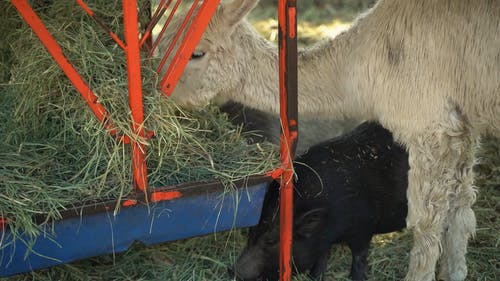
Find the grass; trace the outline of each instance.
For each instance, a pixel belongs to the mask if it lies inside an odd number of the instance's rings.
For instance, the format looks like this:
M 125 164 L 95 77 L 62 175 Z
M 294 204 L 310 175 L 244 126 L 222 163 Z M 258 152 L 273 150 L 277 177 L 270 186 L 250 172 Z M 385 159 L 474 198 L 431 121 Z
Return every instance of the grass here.
M 230 280 L 226 273 L 226 267 L 234 262 L 245 243 L 245 229 L 151 246 L 135 245 L 124 253 L 102 256 L 35 272 L 2 279 L 6 281 L 54 281 L 58 280 L 79 281 L 101 280 L 105 281 L 132 280 L 136 281 L 175 280 Z M 473 208 L 476 214 L 478 223 L 476 237 L 470 241 L 467 258 L 469 269 L 468 280 L 481 281 L 489 281 L 500 280 L 500 143 L 498 139 L 484 138 L 479 155 L 480 162 L 476 167 L 476 182 L 479 191 L 477 201 Z M 412 241 L 411 233 L 405 232 L 376 236 L 373 240 L 370 258 L 370 280 L 382 280 L 387 281 L 402 280 L 405 273 Z M 348 280 L 348 273 L 350 266 L 350 253 L 345 246 L 335 246 L 332 250 L 325 280 Z M 327 28 L 333 17 L 327 13 L 318 13 L 316 18 L 301 20 L 311 29 L 310 38 L 301 42 L 305 45 L 315 41 L 326 34 L 320 29 L 322 25 Z M 253 22 L 257 25 L 262 24 L 261 31 L 269 36 L 272 32 L 273 21 L 268 18 L 274 18 L 275 12 L 267 10 L 273 1 L 268 0 L 261 4 L 252 16 Z M 32 144 L 27 146 L 32 153 L 47 151 L 54 153 L 52 146 Z M 36 164 L 29 162 L 33 157 L 26 155 L 17 165 L 29 165 L 36 168 Z M 306 276 L 294 277 L 294 281 L 304 281 L 309 280 Z M 352 15 L 348 13 L 338 21 L 347 22 Z M 309 7 L 311 16 L 315 14 L 314 9 L 320 9 L 311 4 Z M 198 124 L 198 119 L 186 118 L 191 122 Z M 212 132 L 215 138 L 222 132 Z M 321 4 L 327 1 L 316 1 Z M 4 103 L 0 101 L 0 106 Z

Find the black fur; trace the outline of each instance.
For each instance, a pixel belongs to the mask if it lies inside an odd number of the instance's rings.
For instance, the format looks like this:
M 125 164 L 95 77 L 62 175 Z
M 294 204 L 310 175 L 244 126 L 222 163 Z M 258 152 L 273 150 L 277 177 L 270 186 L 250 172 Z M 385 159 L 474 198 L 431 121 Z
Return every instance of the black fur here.
M 408 156 L 404 149 L 393 142 L 392 134 L 376 123 L 364 123 L 348 134 L 314 146 L 306 153 L 295 160 L 295 168 L 298 178 L 295 182 L 294 203 L 294 216 L 293 251 L 294 265 L 297 271 L 302 272 L 309 271 L 313 277 L 320 277 L 325 270 L 329 251 L 333 244 L 344 243 L 350 247 L 352 254 L 351 276 L 353 280 L 365 280 L 368 266 L 367 259 L 370 240 L 374 234 L 390 232 L 400 230 L 406 226 L 407 205 L 406 192 L 407 188 Z M 278 210 L 279 202 L 279 183 L 272 183 L 265 198 L 261 219 L 258 225 L 250 229 L 247 245 L 233 269 L 241 280 L 278 280 L 279 220 Z M 263 264 L 262 270 L 249 278 L 241 274 L 239 268 L 251 266 L 252 260 Z M 256 255 L 250 259 L 244 255 Z

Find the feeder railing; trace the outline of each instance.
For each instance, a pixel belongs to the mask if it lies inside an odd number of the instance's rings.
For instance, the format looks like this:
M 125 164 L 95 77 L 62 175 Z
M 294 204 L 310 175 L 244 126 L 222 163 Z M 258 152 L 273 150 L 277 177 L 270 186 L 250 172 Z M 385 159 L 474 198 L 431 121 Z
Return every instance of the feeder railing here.
M 152 30 L 173 0 L 162 0 L 153 15 L 139 40 L 137 4 L 137 0 L 123 0 L 125 36 L 125 43 L 99 18 L 83 0 L 76 0 L 77 4 L 105 30 L 110 36 L 125 52 L 127 59 L 127 68 L 129 95 L 129 104 L 132 114 L 131 126 L 134 137 L 118 134 L 118 129 L 110 119 L 110 115 L 78 72 L 64 55 L 62 49 L 26 0 L 10 0 L 69 79 L 107 131 L 125 143 L 131 143 L 133 162 L 132 166 L 134 185 L 134 190 L 147 191 L 147 169 L 145 157 L 145 148 L 144 141 L 150 138 L 154 133 L 144 128 L 144 115 L 142 101 L 142 84 L 140 70 L 140 49 L 151 37 Z M 161 88 L 173 89 L 184 69 L 195 47 L 200 39 L 220 0 L 206 1 L 199 5 L 199 0 L 195 0 L 171 44 L 157 69 L 160 73 L 167 59 L 171 54 L 181 35 L 186 33 L 165 75 L 161 81 Z M 182 1 L 177 0 L 168 17 L 158 37 L 151 46 L 149 53 L 149 58 L 158 46 L 169 24 Z M 191 24 L 187 27 L 189 20 L 194 14 L 194 18 Z
M 174 48 L 183 32 L 189 20 L 193 14 L 196 8 L 199 1 L 200 0 L 194 0 L 190 8 L 181 25 L 177 31 L 168 48 L 162 58 L 157 68 L 157 73 L 161 73 L 162 70 L 167 60 Z M 158 41 L 157 39 L 156 42 L 160 42 L 161 37 L 160 36 Z
M 200 40 L 211 18 L 217 7 L 219 0 L 214 0 L 212 1 L 203 1 L 191 23 L 182 41 L 165 74 L 160 83 L 160 87 L 163 93 L 169 97 L 172 93 L 174 88 L 195 49 L 196 46 Z M 164 61 L 169 54 L 168 50 L 158 68 L 158 73 L 162 71 Z M 182 26 L 176 35 L 176 38 L 180 35 L 186 24 L 186 19 L 190 16 L 188 16 L 182 24 Z M 188 13 L 191 14 L 197 5 L 197 1 L 194 1 L 193 5 Z M 175 45 L 177 40 L 175 39 L 170 43 L 169 49 Z M 160 36 L 157 41 L 161 40 Z
M 157 48 L 167 29 L 174 16 L 174 15 L 182 1 L 183 0 L 177 0 L 175 4 L 170 12 L 168 17 L 167 17 L 166 21 L 163 26 L 157 37 L 157 38 L 153 43 L 152 47 L 148 54 L 148 58 L 152 57 L 156 48 Z M 160 7 L 162 6 L 158 6 L 157 10 L 162 8 Z M 169 3 L 166 4 L 170 4 L 170 1 Z
M 280 280 L 287 281 L 291 280 L 291 256 L 293 213 L 293 159 L 298 135 L 297 108 L 297 58 L 296 25 L 296 0 L 278 0 L 279 38 L 280 117 L 282 126 L 281 143 L 281 167 L 272 173 L 273 177 L 281 177 L 280 207 Z M 102 27 L 125 52 L 127 60 L 127 71 L 129 95 L 129 104 L 132 114 L 131 126 L 134 137 L 124 135 L 120 136 L 125 143 L 132 143 L 132 163 L 134 190 L 140 190 L 154 202 L 171 199 L 174 194 L 162 192 L 147 192 L 147 167 L 145 158 L 146 148 L 144 141 L 154 134 L 144 128 L 144 115 L 142 91 L 140 49 L 152 36 L 151 32 L 161 17 L 168 9 L 173 0 L 161 0 L 150 21 L 146 26 L 139 40 L 137 0 L 123 0 L 123 6 L 125 43 L 81 0 L 76 0 L 77 4 Z M 202 0 L 201 5 L 198 0 L 194 0 L 188 13 L 167 49 L 157 69 L 157 73 L 162 73 L 165 63 L 172 53 L 181 35 L 185 33 L 160 83 L 160 88 L 165 95 L 170 96 L 219 3 L 219 0 Z M 110 118 L 109 114 L 81 76 L 64 55 L 60 47 L 26 0 L 10 0 L 75 87 L 106 130 L 113 135 L 117 135 L 118 130 Z M 165 32 L 182 0 L 177 0 L 158 36 L 150 46 L 148 56 L 151 57 L 160 43 Z M 7 219 L 0 218 L 0 229 Z M 130 200 L 126 204 L 135 205 L 136 201 Z M 193 15 L 192 22 L 188 24 Z
M 91 17 L 96 21 L 102 29 L 106 31 L 111 38 L 124 50 L 126 49 L 125 43 L 106 25 L 85 3 L 83 0 L 76 0 L 76 3 Z
M 161 0 L 157 8 L 151 18 L 149 23 L 148 24 L 140 41 L 140 46 L 142 47 L 145 43 L 148 40 L 152 38 L 152 32 L 153 28 L 157 25 L 160 19 L 166 11 L 170 5 L 172 1 L 173 0 Z M 150 46 L 151 48 L 152 50 L 152 46 Z
M 279 59 L 279 78 L 280 100 L 280 116 L 282 131 L 280 140 L 281 146 L 281 165 L 282 173 L 281 178 L 280 201 L 280 281 L 291 281 L 292 271 L 291 263 L 292 251 L 293 211 L 293 158 L 295 151 L 298 135 L 297 81 L 297 54 L 296 21 L 296 0 L 279 0 L 278 5 Z
M 143 138 L 152 134 L 145 135 L 143 126 L 142 83 L 140 71 L 139 34 L 137 28 L 137 5 L 136 0 L 123 0 L 125 34 L 127 41 L 127 46 L 112 32 L 105 26 L 83 1 L 76 0 L 76 2 L 108 32 L 118 45 L 125 49 L 127 60 L 127 65 L 129 93 L 129 103 L 132 113 L 132 130 L 138 136 Z M 42 43 L 84 99 L 97 118 L 109 132 L 112 136 L 117 134 L 117 129 L 110 118 L 109 114 L 93 92 L 78 72 L 68 60 L 63 53 L 62 49 L 26 0 L 11 0 L 13 4 L 38 37 Z M 129 136 L 120 136 L 121 140 L 132 143 L 134 186 L 135 190 L 140 190 L 146 193 L 147 183 L 147 169 L 145 159 L 145 146 Z
M 97 97 L 82 78 L 78 72 L 68 60 L 63 53 L 62 49 L 47 29 L 43 23 L 26 0 L 13 0 L 10 2 L 14 5 L 28 25 L 29 25 L 53 58 L 71 82 L 75 88 L 80 94 L 99 121 L 103 124 L 104 128 L 106 129 L 113 135 L 117 133 L 117 129 L 110 119 L 109 114 L 100 102 L 99 104 Z
M 132 122 L 131 126 L 134 134 L 142 138 L 145 137 L 142 91 L 141 66 L 139 40 L 137 8 L 136 0 L 123 0 L 124 27 L 124 32 L 127 45 L 126 51 L 127 65 L 127 71 L 129 95 L 129 104 L 132 114 Z M 132 151 L 132 168 L 133 172 L 134 188 L 146 193 L 147 185 L 147 167 L 145 158 L 146 152 L 146 147 L 144 143 L 139 141 L 131 141 Z

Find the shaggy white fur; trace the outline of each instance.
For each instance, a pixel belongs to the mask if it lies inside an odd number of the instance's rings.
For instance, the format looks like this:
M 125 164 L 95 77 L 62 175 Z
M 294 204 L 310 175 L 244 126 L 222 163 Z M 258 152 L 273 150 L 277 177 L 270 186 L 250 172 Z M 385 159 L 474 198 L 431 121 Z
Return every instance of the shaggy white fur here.
M 406 280 L 423 281 L 434 280 L 436 263 L 441 256 L 439 276 L 441 280 L 461 281 L 467 277 L 465 257 L 468 239 L 475 231 L 475 217 L 471 207 L 475 199 L 472 169 L 475 148 L 479 135 L 486 133 L 500 136 L 500 0 L 380 0 L 373 8 L 361 16 L 349 30 L 301 52 L 299 56 L 299 111 L 303 117 L 321 117 L 337 120 L 352 118 L 359 120 L 376 120 L 393 132 L 396 139 L 407 147 L 410 157 L 408 198 L 409 202 L 408 226 L 414 230 L 414 242 Z M 257 34 L 243 17 L 259 2 L 255 0 L 235 0 L 229 3 L 221 4 L 197 48 L 205 56 L 191 60 L 172 97 L 182 104 L 197 105 L 214 99 L 233 100 L 261 110 L 277 113 L 279 109 L 277 85 L 276 48 Z

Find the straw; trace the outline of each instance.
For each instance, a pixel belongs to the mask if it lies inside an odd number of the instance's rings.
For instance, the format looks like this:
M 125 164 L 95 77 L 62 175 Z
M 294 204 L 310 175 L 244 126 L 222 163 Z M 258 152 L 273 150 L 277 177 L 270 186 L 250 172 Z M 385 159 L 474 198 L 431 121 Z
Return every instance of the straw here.
M 132 191 L 130 148 L 105 132 L 74 88 L 26 25 L 22 24 L 11 32 L 9 79 L 0 96 L 0 216 L 10 220 L 9 228 L 15 232 L 24 232 L 32 236 L 37 235 L 44 226 L 33 224 L 32 216 L 39 214 L 47 214 L 47 223 L 60 218 L 60 210 L 82 202 L 124 197 Z M 154 69 L 155 61 L 144 61 L 143 73 L 146 128 L 155 132 L 155 137 L 150 140 L 139 139 L 133 135 L 129 126 L 131 118 L 127 95 L 127 85 L 124 53 L 105 32 L 71 1 L 53 1 L 49 8 L 39 11 L 39 15 L 63 48 L 65 54 L 89 84 L 109 113 L 120 131 L 146 144 L 150 187 L 159 187 L 187 182 L 219 180 L 230 187 L 230 182 L 252 175 L 262 174 L 276 167 L 278 158 L 274 147 L 269 144 L 249 145 L 239 127 L 233 126 L 225 115 L 220 114 L 216 108 L 209 106 L 191 112 L 180 109 L 156 90 L 157 78 Z M 121 1 L 92 1 L 89 5 L 120 37 L 122 33 L 120 23 Z

